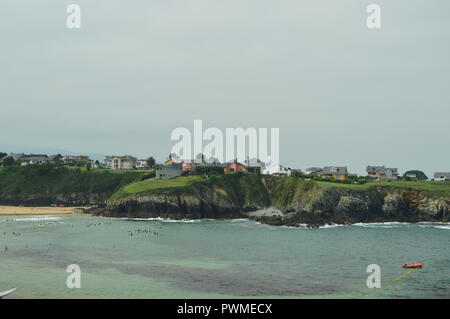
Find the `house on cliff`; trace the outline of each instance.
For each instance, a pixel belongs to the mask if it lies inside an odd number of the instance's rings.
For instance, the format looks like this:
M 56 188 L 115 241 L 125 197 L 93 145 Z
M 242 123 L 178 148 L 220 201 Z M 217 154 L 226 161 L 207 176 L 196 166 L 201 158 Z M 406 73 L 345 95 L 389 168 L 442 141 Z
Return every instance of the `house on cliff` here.
M 62 158 L 64 163 L 68 163 L 85 165 L 90 164 L 93 162 L 89 157 L 89 156 L 80 155 L 74 156 L 76 155 L 66 155 Z
M 328 167 L 320 168 L 316 167 L 308 168 L 306 171 L 310 174 L 316 175 L 320 176 L 324 178 L 329 178 L 337 180 L 345 180 L 347 179 L 349 175 L 347 167 L 327 166 Z
M 419 170 L 411 170 L 404 173 L 403 178 L 409 180 L 428 180 L 428 178 L 425 174 L 425 173 Z
M 146 159 L 137 159 L 136 162 L 136 169 L 148 169 L 149 167 Z
M 243 164 L 239 163 L 236 161 L 235 161 L 231 163 L 228 163 L 224 169 L 224 173 L 241 172 L 248 172 L 248 169 Z
M 176 165 L 172 165 L 168 166 L 163 166 L 160 168 L 156 170 L 156 179 L 159 180 L 165 180 L 173 178 L 180 176 L 182 172 L 180 166 Z
M 262 170 L 262 174 L 268 175 L 285 176 L 291 176 L 292 172 L 292 170 L 279 164 L 278 165 L 274 165 L 266 168 Z
M 450 181 L 450 172 L 436 172 L 435 171 L 433 180 L 436 181 Z
M 398 168 L 387 168 L 383 165 L 384 166 L 367 166 L 366 171 L 368 176 L 374 178 L 378 181 L 385 181 L 394 180 L 398 179 L 399 174 L 398 172 Z
M 112 155 L 113 156 L 109 156 L 105 157 L 105 164 L 107 168 L 120 170 L 131 169 L 135 169 L 137 164 L 137 158 L 134 157 L 129 155 L 120 156 Z
M 53 157 L 45 154 L 31 154 L 27 155 L 23 153 L 12 153 L 8 155 L 1 159 L 1 163 L 8 161 L 6 160 L 11 160 L 17 165 L 25 166 L 32 165 L 37 165 L 51 163 L 53 162 Z

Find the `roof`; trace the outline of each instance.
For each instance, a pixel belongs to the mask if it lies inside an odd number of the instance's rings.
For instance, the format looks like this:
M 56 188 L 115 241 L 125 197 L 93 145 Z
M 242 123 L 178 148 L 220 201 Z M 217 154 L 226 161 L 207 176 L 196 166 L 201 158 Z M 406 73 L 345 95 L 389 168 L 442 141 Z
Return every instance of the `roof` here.
M 180 171 L 180 167 L 176 165 L 172 165 L 168 166 L 163 166 L 159 168 L 158 167 L 158 171 L 169 171 L 171 170 Z
M 434 178 L 446 178 L 450 179 L 450 172 L 435 172 L 434 174 Z
M 374 172 L 378 170 L 382 170 L 386 168 L 385 167 L 384 165 L 382 166 L 370 166 L 370 165 L 366 167 L 366 172 Z
M 306 171 L 309 172 L 315 172 L 322 171 L 322 168 L 318 167 L 309 167 L 311 168 L 307 168 Z
M 415 176 L 416 178 L 423 179 L 428 179 L 428 178 L 425 173 L 419 170 L 412 170 L 405 172 L 403 176 L 405 177 L 408 176 Z
M 6 155 L 6 156 L 2 158 L 2 160 L 6 158 L 13 158 L 14 161 L 17 161 L 26 155 L 23 153 L 12 153 L 8 155 Z
M 245 168 L 245 165 L 238 162 L 233 162 L 235 161 L 227 163 L 226 167 L 227 165 L 227 167 L 234 166 L 244 166 Z
M 268 174 L 285 173 L 290 173 L 292 170 L 289 168 L 283 166 L 279 164 L 278 165 L 274 165 L 266 168 L 263 170 L 263 174 Z
M 372 172 L 374 173 L 379 171 L 384 172 L 390 171 L 393 172 L 397 172 L 398 170 L 398 168 L 387 168 L 383 165 L 384 166 L 367 166 L 366 171 L 367 172 Z
M 113 158 L 118 158 L 122 160 L 137 160 L 136 158 L 130 155 L 125 155 L 121 156 L 111 155 L 112 156 L 107 156 L 105 157 L 105 161 L 107 160 L 111 160 Z
M 339 167 L 332 166 L 328 167 L 324 167 L 322 171 L 318 172 L 321 174 L 338 174 L 336 173 L 342 174 L 346 174 L 347 172 L 347 167 Z

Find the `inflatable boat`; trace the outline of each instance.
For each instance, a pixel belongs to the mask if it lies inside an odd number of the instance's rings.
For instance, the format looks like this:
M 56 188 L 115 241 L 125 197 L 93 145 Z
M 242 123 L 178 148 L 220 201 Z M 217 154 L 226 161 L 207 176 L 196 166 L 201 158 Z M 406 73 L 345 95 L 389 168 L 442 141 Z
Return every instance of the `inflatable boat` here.
M 422 268 L 423 264 L 419 263 L 415 263 L 417 264 L 405 264 L 401 266 L 404 268 Z

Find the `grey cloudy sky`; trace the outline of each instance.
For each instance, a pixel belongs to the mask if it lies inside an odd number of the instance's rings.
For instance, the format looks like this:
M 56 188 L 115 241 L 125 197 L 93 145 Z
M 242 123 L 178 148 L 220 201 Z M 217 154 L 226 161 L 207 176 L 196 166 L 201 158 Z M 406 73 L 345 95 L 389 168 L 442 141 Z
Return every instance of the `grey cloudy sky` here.
M 169 153 L 174 142 L 170 141 L 170 132 L 177 127 L 192 128 L 194 119 L 202 119 L 205 127 L 280 127 L 280 161 L 289 166 L 299 168 L 328 165 L 347 165 L 352 172 L 362 173 L 367 164 L 384 164 L 401 169 L 424 169 L 429 175 L 435 170 L 450 170 L 450 92 L 450 2 L 443 0 L 428 1 L 398 0 L 394 1 L 334 0 L 142 0 L 86 0 L 2 0 L 0 7 L 0 70 L 1 144 L 44 146 L 84 152 L 132 154 L 142 157 L 152 155 L 161 160 Z M 382 29 L 370 31 L 366 26 L 366 6 L 371 3 L 380 4 L 382 9 Z M 82 9 L 82 27 L 79 31 L 66 29 L 66 6 L 76 2 Z

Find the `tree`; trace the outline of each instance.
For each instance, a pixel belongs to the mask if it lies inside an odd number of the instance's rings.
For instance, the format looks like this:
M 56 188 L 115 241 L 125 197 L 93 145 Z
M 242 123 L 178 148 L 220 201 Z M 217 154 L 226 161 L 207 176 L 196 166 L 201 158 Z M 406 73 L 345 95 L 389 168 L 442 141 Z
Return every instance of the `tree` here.
M 4 158 L 2 162 L 3 166 L 10 166 L 15 165 L 15 160 L 11 157 L 8 157 Z
M 54 163 L 58 164 L 62 162 L 63 160 L 63 156 L 60 154 L 56 154 L 58 155 L 55 155 L 53 159 L 54 161 Z
M 2 152 L 0 152 L 0 159 L 1 159 L 7 156 L 9 154 Z
M 155 160 L 152 156 L 148 158 L 146 162 L 149 167 L 152 168 L 154 167 L 156 162 L 155 161 Z

